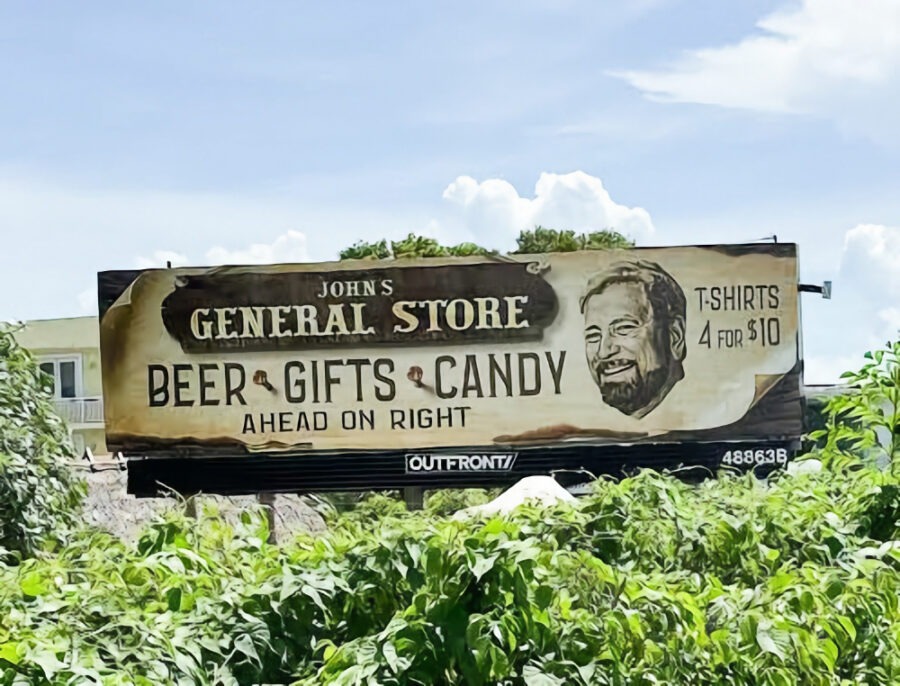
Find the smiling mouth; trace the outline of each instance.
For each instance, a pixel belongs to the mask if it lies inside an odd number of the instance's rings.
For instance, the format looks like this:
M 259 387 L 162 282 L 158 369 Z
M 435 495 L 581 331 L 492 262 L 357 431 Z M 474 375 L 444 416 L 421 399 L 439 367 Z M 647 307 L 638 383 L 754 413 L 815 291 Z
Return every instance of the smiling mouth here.
M 601 367 L 601 372 L 604 377 L 613 377 L 624 373 L 630 370 L 636 365 L 634 361 L 618 360 L 608 363 L 604 363 Z

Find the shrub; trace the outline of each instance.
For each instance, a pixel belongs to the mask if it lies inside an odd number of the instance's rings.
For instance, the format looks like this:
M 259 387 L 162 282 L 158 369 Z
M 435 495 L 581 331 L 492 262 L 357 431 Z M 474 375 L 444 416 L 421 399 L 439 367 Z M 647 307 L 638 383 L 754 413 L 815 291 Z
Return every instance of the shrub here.
M 75 455 L 64 423 L 55 413 L 50 398 L 49 379 L 41 372 L 32 356 L 16 342 L 11 326 L 3 325 L 0 329 L 0 555 L 15 559 L 31 555 L 58 540 L 63 531 L 74 522 L 77 507 L 84 494 L 84 484 L 74 475 L 67 462 Z
M 821 442 L 823 453 L 830 456 L 843 456 L 852 460 L 872 460 L 881 465 L 890 465 L 890 469 L 897 469 L 900 456 L 900 340 L 864 354 L 866 361 L 860 369 L 843 374 L 842 378 L 848 387 L 848 392 L 831 398 L 825 406 L 827 419 L 825 426 L 811 433 L 811 439 Z
M 499 251 L 468 242 L 447 246 L 432 238 L 411 233 L 397 241 L 380 240 L 375 242 L 359 241 L 339 252 L 340 260 L 355 259 L 380 260 L 386 259 L 480 256 L 500 256 Z M 607 229 L 578 234 L 571 230 L 560 230 L 536 225 L 533 230 L 522 230 L 516 240 L 516 248 L 509 254 L 534 254 L 568 252 L 583 250 L 625 249 L 634 247 L 634 241 L 612 229 Z
M 501 494 L 501 489 L 472 488 L 464 489 L 451 489 L 437 489 L 426 493 L 424 505 L 425 510 L 431 514 L 442 516 L 448 516 L 467 508 L 487 503 Z
M 785 684 L 898 683 L 900 676 L 900 546 L 895 504 L 881 498 L 897 479 L 871 467 L 827 467 L 763 483 L 752 477 L 729 477 L 692 487 L 650 471 L 619 482 L 605 481 L 575 504 L 540 509 L 525 506 L 511 516 L 456 520 L 397 510 L 341 524 L 324 537 L 303 536 L 280 546 L 269 545 L 265 518 L 249 511 L 235 527 L 204 512 L 196 522 L 173 512 L 153 523 L 133 547 L 102 534 L 83 533 L 59 553 L 0 572 L 0 684 L 114 683 L 257 684 L 627 684 L 680 683 Z M 892 519 L 884 540 L 871 536 L 887 512 Z

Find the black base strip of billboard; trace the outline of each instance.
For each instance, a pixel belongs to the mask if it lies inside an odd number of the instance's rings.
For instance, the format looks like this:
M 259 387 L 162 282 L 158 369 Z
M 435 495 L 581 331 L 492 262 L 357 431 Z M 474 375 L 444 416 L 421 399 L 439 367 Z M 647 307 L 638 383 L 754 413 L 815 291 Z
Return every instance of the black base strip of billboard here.
M 579 484 L 599 476 L 623 477 L 645 468 L 672 471 L 687 481 L 701 481 L 724 469 L 742 472 L 753 471 L 762 476 L 784 466 L 794 455 L 798 447 L 795 442 L 761 442 L 671 443 L 642 445 L 574 446 L 501 450 L 497 449 L 452 451 L 365 452 L 340 455 L 283 455 L 132 458 L 128 460 L 128 493 L 140 497 L 156 497 L 172 491 L 182 494 L 244 495 L 263 492 L 300 493 L 335 491 L 386 490 L 414 486 L 427 488 L 508 486 L 527 476 L 552 475 L 564 486 Z

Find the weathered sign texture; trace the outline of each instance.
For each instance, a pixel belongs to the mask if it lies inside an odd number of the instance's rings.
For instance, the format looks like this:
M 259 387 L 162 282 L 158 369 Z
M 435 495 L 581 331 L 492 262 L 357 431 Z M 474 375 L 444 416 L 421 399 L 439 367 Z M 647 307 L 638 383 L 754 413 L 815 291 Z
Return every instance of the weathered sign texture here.
M 451 258 L 103 272 L 99 276 L 102 358 L 107 440 L 112 450 L 150 452 L 176 451 L 181 446 L 229 447 L 249 451 L 344 451 L 583 443 L 777 439 L 797 437 L 802 432 L 797 254 L 793 243 L 652 248 L 496 258 Z

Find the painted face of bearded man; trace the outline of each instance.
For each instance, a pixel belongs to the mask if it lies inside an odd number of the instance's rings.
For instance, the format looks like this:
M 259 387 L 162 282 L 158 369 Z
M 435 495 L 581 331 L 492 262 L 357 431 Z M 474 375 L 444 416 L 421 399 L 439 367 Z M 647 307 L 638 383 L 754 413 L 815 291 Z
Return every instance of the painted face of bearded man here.
M 637 261 L 615 264 L 590 279 L 580 306 L 584 317 L 585 353 L 591 373 L 605 403 L 625 414 L 639 418 L 644 417 L 656 408 L 684 375 L 682 363 L 685 357 L 685 299 L 681 289 L 671 276 L 654 263 Z

